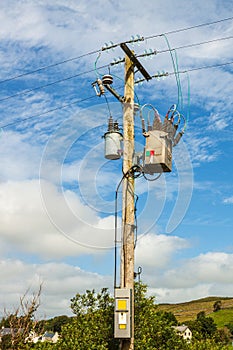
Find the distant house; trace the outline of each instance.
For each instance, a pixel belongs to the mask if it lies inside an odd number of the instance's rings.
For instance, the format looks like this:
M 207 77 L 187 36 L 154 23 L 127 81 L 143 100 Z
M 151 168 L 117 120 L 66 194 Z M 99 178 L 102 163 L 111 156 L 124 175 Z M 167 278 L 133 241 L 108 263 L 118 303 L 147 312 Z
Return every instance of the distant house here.
M 27 340 L 30 341 L 34 343 L 41 342 L 45 342 L 47 341 L 52 343 L 56 343 L 58 340 L 59 336 L 57 332 L 53 333 L 54 332 L 46 332 L 42 335 L 38 336 L 35 334 L 31 333 L 30 337 L 31 338 Z
M 192 333 L 190 329 L 186 325 L 183 325 L 179 326 L 175 326 L 173 327 L 177 333 L 185 339 L 185 340 L 190 341 L 191 341 L 192 337 Z
M 54 332 L 45 332 L 43 335 L 41 340 L 42 342 L 47 341 L 54 343 L 56 343 L 57 342 L 59 337 L 58 332 L 52 333 Z
M 0 330 L 0 342 L 2 341 L 2 337 L 8 335 L 9 335 L 13 336 L 23 332 L 23 329 L 18 329 L 8 328 L 3 326 Z
M 12 331 L 11 328 L 7 328 L 3 327 L 0 329 L 0 343 L 2 341 L 2 337 L 6 335 L 10 335 Z

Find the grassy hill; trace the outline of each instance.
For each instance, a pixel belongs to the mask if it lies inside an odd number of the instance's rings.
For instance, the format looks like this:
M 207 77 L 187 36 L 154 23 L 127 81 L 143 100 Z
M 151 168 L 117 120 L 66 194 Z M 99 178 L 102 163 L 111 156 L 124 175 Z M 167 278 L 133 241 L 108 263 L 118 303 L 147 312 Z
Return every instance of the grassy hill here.
M 222 297 L 208 297 L 201 299 L 195 300 L 183 303 L 171 304 L 158 304 L 158 310 L 162 310 L 172 312 L 180 323 L 184 322 L 188 320 L 192 320 L 196 319 L 197 314 L 202 311 L 205 311 L 206 316 L 211 316 L 214 320 L 218 327 L 222 327 L 226 324 L 231 323 L 233 324 L 233 297 L 226 298 Z M 214 303 L 219 300 L 221 301 L 221 310 L 217 312 L 213 312 L 213 307 Z

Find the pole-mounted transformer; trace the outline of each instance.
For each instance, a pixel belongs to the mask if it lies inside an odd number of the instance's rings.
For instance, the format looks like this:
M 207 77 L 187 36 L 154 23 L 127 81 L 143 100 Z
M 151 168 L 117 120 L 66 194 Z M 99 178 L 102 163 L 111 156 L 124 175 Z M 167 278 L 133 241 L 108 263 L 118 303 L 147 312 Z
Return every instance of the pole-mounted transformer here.
M 108 131 L 104 134 L 103 138 L 105 139 L 105 158 L 111 160 L 116 160 L 121 158 L 122 152 L 122 148 L 121 143 L 122 145 L 123 136 L 121 132 L 120 131 L 119 126 L 117 121 L 113 121 L 113 119 L 110 115 L 108 122 Z
M 144 173 L 150 174 L 166 172 L 171 172 L 172 168 L 172 141 L 168 137 L 168 133 L 161 130 L 152 130 L 143 134 L 146 136 L 146 145 L 144 149 L 144 153 L 143 160 L 144 160 L 143 169 Z
M 142 130 L 143 134 L 146 140 L 142 159 L 143 161 L 142 167 L 144 173 L 149 174 L 168 172 L 172 172 L 172 151 L 173 147 L 177 145 L 181 138 L 184 133 L 184 129 L 181 131 L 177 132 L 178 127 L 180 123 L 180 119 L 181 115 L 176 109 L 176 105 L 172 105 L 168 111 L 164 119 L 163 124 L 157 110 L 150 104 L 146 104 L 141 108 Z M 148 118 L 148 125 L 146 131 L 145 121 L 142 117 L 142 109 L 147 106 L 151 108 L 154 112 L 154 119 L 151 126 Z

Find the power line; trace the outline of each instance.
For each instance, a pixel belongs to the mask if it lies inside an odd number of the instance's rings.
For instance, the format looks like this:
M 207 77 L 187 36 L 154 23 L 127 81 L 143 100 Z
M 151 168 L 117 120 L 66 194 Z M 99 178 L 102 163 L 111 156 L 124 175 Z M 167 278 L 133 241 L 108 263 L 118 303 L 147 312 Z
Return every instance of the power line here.
M 14 80 L 15 80 L 22 77 L 36 73 L 44 70 L 47 69 L 63 64 L 80 59 L 84 57 L 92 55 L 97 53 L 101 51 L 102 50 L 95 50 L 82 55 L 78 56 L 68 59 L 52 64 L 39 68 L 34 70 L 17 75 L 3 80 L 0 80 L 0 84 Z
M 25 121 L 42 116 L 43 115 L 48 114 L 55 111 L 66 108 L 74 104 L 80 103 L 91 99 L 94 98 L 96 98 L 96 95 L 94 95 L 87 98 L 79 100 L 76 100 L 72 102 L 49 110 L 36 115 L 24 118 L 20 120 L 15 121 L 7 124 L 2 125 L 2 127 L 0 124 L 0 129 L 1 129 L 14 125 L 19 124 Z M 167 76 L 173 75 L 178 73 L 181 74 L 189 72 L 201 70 L 206 69 L 216 68 L 219 67 L 233 64 L 233 61 L 230 61 L 230 62 L 219 64 L 207 66 L 192 68 L 180 71 L 175 73 L 175 72 L 166 73 L 166 77 Z M 141 82 L 145 80 L 146 79 L 143 79 L 139 81 Z M 158 76 L 151 76 L 155 78 Z
M 84 54 L 58 62 L 38 68 L 34 70 L 23 73 L 6 79 L 0 80 L 0 84 L 14 80 L 29 75 L 60 65 L 86 57 L 91 55 L 96 54 L 102 51 L 102 49 L 97 49 L 99 50 L 94 50 Z M 217 21 L 209 22 L 192 26 L 175 30 L 169 31 L 161 34 L 151 35 L 143 38 L 144 40 L 148 40 L 157 37 L 161 36 L 165 34 L 166 35 L 173 34 L 201 27 L 215 24 L 231 20 L 233 19 L 233 17 L 229 17 Z M 121 44 L 117 44 L 113 46 L 115 47 Z
M 16 97 L 27 94 L 34 91 L 42 89 L 46 87 L 52 86 L 59 83 L 70 80 L 83 75 L 86 74 L 90 73 L 94 71 L 95 71 L 95 69 L 91 69 L 91 70 L 79 73 L 72 76 L 70 76 L 66 78 L 60 79 L 50 83 L 43 85 L 30 89 L 19 92 L 13 95 L 8 96 L 1 99 L 0 98 L 0 102 Z M 100 67 L 98 68 L 101 69 L 108 67 L 108 65 L 105 65 Z
M 175 30 L 170 31 L 160 34 L 159 34 L 148 36 L 144 38 L 146 40 L 161 36 L 165 34 L 166 35 L 173 34 L 181 32 L 186 31 L 193 29 L 198 28 L 215 24 L 231 20 L 233 20 L 233 17 L 228 17 L 223 19 L 211 22 L 204 23 L 188 27 Z
M 63 109 L 70 106 L 74 104 L 80 103 L 91 99 L 94 98 L 96 98 L 96 95 L 94 95 L 80 100 L 76 100 L 72 102 L 46 111 L 36 115 L 27 117 L 7 124 L 1 125 L 0 124 L 0 129 L 1 129 L 18 124 L 19 124 L 28 120 L 39 117 L 43 115 L 51 113 L 55 111 Z
M 2 102 L 9 99 L 27 94 L 31 92 L 45 88 L 66 81 L 70 80 L 75 78 L 92 72 L 96 70 L 94 69 L 90 69 L 90 70 L 73 75 L 66 78 L 60 79 L 47 84 L 43 85 L 17 93 L 0 99 L 0 102 Z M 202 42 L 185 45 L 169 49 L 155 51 L 155 55 L 156 54 L 164 53 L 176 50 L 188 48 L 202 45 L 220 41 L 233 39 L 233 36 L 227 36 L 229 37 L 224 37 L 210 40 Z M 98 69 L 101 69 L 106 68 L 110 65 L 105 65 L 98 67 Z M 143 55 L 139 55 L 136 57 L 140 57 Z
M 190 44 L 181 46 L 174 48 L 172 48 L 171 51 L 175 50 L 183 49 L 193 47 L 202 45 L 211 43 L 220 41 L 233 39 L 233 36 L 227 36 L 229 37 L 224 37 L 210 40 L 197 43 Z M 169 52 L 170 50 L 171 49 L 165 49 L 167 50 L 156 51 L 156 53 L 162 53 Z
M 208 69 L 215 68 L 219 67 L 233 64 L 233 61 L 231 61 L 229 62 L 220 64 L 205 66 L 194 68 L 192 68 L 188 69 L 178 72 L 182 74 L 183 73 L 195 71 L 199 70 Z M 173 75 L 176 73 L 168 73 L 168 75 Z
M 169 72 L 162 74 L 157 74 L 150 76 L 153 78 L 157 78 L 169 76 L 178 74 L 182 74 L 190 72 L 195 71 L 206 69 L 217 68 L 223 66 L 225 66 L 233 64 L 233 61 L 229 61 L 231 62 L 228 62 L 220 64 L 211 65 L 199 67 L 186 69 L 184 70 L 173 72 Z M 141 83 L 147 80 L 145 79 L 140 79 L 135 82 L 136 84 Z

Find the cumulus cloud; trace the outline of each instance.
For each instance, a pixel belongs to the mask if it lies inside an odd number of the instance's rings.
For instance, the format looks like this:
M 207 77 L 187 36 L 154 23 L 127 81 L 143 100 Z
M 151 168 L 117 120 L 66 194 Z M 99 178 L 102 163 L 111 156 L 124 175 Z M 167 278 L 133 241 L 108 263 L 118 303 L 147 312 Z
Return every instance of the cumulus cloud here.
M 223 200 L 224 205 L 225 204 L 233 204 L 233 196 L 226 198 Z
M 26 139 L 25 141 L 25 136 L 21 134 L 9 131 L 10 132 L 3 132 L 1 135 L 1 143 L 0 154 L 2 166 L 1 168 L 0 179 L 1 182 L 9 180 L 23 180 L 27 178 L 37 177 L 39 173 L 39 169 L 38 164 L 40 159 L 39 150 L 36 146 L 30 145 Z
M 22 182 L 9 182 L 0 184 L 0 226 L 1 240 L 6 244 L 10 244 L 12 249 L 19 249 L 23 252 L 27 253 L 31 253 L 48 258 L 64 257 L 70 255 L 77 255 L 90 252 L 95 253 L 100 253 L 113 246 L 114 235 L 113 230 L 114 225 L 113 221 L 113 217 L 101 218 L 87 206 L 83 205 L 75 194 L 71 190 L 64 193 L 60 193 L 53 184 L 43 182 L 43 195 L 45 196 L 42 202 L 40 183 L 36 180 L 29 180 Z
M 78 291 L 108 283 L 108 278 L 82 270 L 64 263 L 50 263 L 32 264 L 38 257 L 49 260 L 91 254 L 103 255 L 114 243 L 114 226 L 114 200 L 109 201 L 110 195 L 114 198 L 114 192 L 122 175 L 115 167 L 103 164 L 103 148 L 100 144 L 103 131 L 99 125 L 106 124 L 108 112 L 106 104 L 80 112 L 80 105 L 60 110 L 55 108 L 81 97 L 89 97 L 93 92 L 91 82 L 96 78 L 93 69 L 96 55 L 89 55 L 83 60 L 77 60 L 41 71 L 1 86 L 1 99 L 26 89 L 38 87 L 39 81 L 46 84 L 86 70 L 91 72 L 80 78 L 88 80 L 68 80 L 45 89 L 2 101 L 1 106 L 1 125 L 23 118 L 43 113 L 49 109 L 56 109 L 56 114 L 43 114 L 43 118 L 32 118 L 22 124 L 14 125 L 11 132 L 1 133 L 0 216 L 0 249 L 2 257 L 14 254 L 32 260 L 31 265 L 19 260 L 2 260 L 1 271 L 2 288 L 5 305 L 14 303 L 27 287 L 39 280 L 44 281 L 44 295 L 42 299 L 46 315 L 64 313 L 69 306 L 69 299 Z M 180 301 L 217 293 L 230 293 L 230 281 L 232 257 L 223 253 L 208 253 L 177 263 L 177 254 L 188 247 L 188 242 L 178 237 L 151 233 L 151 229 L 163 211 L 167 199 L 171 205 L 179 191 L 180 197 L 175 215 L 178 221 L 170 220 L 170 230 L 180 223 L 187 209 L 193 188 L 191 163 L 197 166 L 218 160 L 220 139 L 212 132 L 229 130 L 232 92 L 232 75 L 227 67 L 210 70 L 190 72 L 192 109 L 190 115 L 192 129 L 185 140 L 189 147 L 185 156 L 182 142 L 174 152 L 174 172 L 166 183 L 165 176 L 150 184 L 141 182 L 138 191 L 144 202 L 139 211 L 139 232 L 150 232 L 137 238 L 136 263 L 143 267 L 143 277 L 157 293 L 161 301 Z M 95 1 L 54 0 L 51 6 L 46 0 L 35 3 L 11 0 L 1 4 L 0 14 L 1 26 L 1 41 L 0 58 L 2 79 L 10 77 L 100 48 L 108 41 L 121 42 L 130 38 L 131 34 L 153 35 L 194 25 L 215 19 L 227 17 L 231 7 L 230 1 L 219 7 L 217 1 L 197 2 L 179 1 L 180 8 L 178 17 L 171 0 L 160 2 L 147 2 L 142 8 L 140 0 L 128 0 L 121 4 L 110 0 L 98 6 Z M 178 51 L 180 69 L 193 68 L 222 62 L 232 55 L 229 40 Z M 162 114 L 166 113 L 169 104 L 177 100 L 177 87 L 173 74 L 158 86 L 158 81 L 152 81 L 150 86 L 141 86 L 137 93 L 141 100 L 161 104 Z M 214 26 L 205 26 L 168 36 L 172 48 L 217 37 L 231 35 L 232 23 L 227 21 Z M 152 75 L 157 69 L 173 71 L 170 53 L 156 55 L 155 60 L 141 61 Z M 167 50 L 166 42 L 163 37 L 155 37 L 142 43 L 137 52 L 153 47 L 157 50 Z M 122 50 L 117 48 L 114 52 L 102 53 L 98 65 L 109 64 L 118 54 L 122 56 Z M 201 184 L 197 183 L 193 187 L 205 190 L 216 185 L 207 180 Z M 110 107 L 113 116 L 121 122 L 122 114 L 121 105 L 116 112 L 111 103 Z M 224 199 L 224 204 L 232 204 L 232 196 Z M 181 75 L 181 83 L 187 85 L 187 76 Z M 37 181 L 41 159 L 41 182 Z M 184 107 L 187 107 L 186 93 L 184 89 Z M 123 74 L 123 67 L 111 68 L 120 70 L 119 76 Z M 49 138 L 47 146 L 42 158 L 42 151 Z M 74 118 L 62 123 L 71 114 Z
M 25 297 L 28 298 L 37 293 L 41 284 L 42 286 L 42 291 L 40 303 L 40 307 L 37 313 L 37 318 L 52 317 L 56 315 L 66 314 L 71 315 L 70 300 L 77 292 L 83 293 L 87 289 L 95 288 L 98 292 L 102 287 L 107 287 L 111 286 L 111 278 L 108 276 L 102 276 L 97 273 L 92 273 L 83 270 L 78 267 L 62 263 L 27 264 L 19 260 L 0 260 L 0 277 L 4 284 L 1 289 L 0 294 L 0 315 L 4 316 L 4 309 L 10 311 L 19 306 L 20 298 L 28 291 Z
M 156 295 L 157 301 L 160 302 L 180 302 L 192 300 L 212 295 L 219 296 L 232 296 L 232 289 L 233 285 L 231 276 L 233 271 L 232 265 L 233 259 L 233 255 L 220 252 L 209 252 L 192 258 L 177 262 L 173 262 L 173 268 L 169 268 L 161 273 L 154 273 L 153 276 L 147 276 L 148 281 L 150 281 L 149 293 Z
M 232 264 L 233 260 L 233 254 L 229 254 L 220 252 L 208 252 L 210 253 L 202 254 L 189 260 L 183 261 L 182 265 L 178 266 L 165 272 L 161 281 L 161 282 L 164 287 L 179 288 L 191 288 L 196 286 L 200 284 L 223 284 L 227 285 L 232 283 L 231 281 L 231 277 L 233 270 Z
M 156 271 L 158 269 L 164 268 L 170 261 L 172 257 L 178 250 L 183 249 L 188 247 L 187 241 L 183 239 L 176 236 L 157 235 L 149 233 L 150 234 L 143 235 L 138 237 L 136 252 L 136 264 L 144 266 L 146 272 L 147 269 Z

